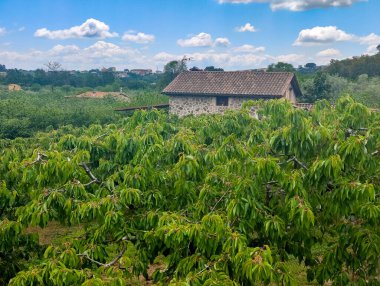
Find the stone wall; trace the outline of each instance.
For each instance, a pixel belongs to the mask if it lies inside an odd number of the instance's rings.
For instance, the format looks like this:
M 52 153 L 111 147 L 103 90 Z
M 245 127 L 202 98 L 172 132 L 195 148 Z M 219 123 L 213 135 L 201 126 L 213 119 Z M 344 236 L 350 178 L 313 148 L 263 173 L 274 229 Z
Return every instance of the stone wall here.
M 170 106 L 170 113 L 175 114 L 181 117 L 192 114 L 195 115 L 205 114 L 224 113 L 224 111 L 228 109 L 232 109 L 236 110 L 241 109 L 243 103 L 251 99 L 246 97 L 229 97 L 229 101 L 228 106 L 216 106 L 216 97 L 198 96 L 190 96 L 170 96 L 169 104 Z

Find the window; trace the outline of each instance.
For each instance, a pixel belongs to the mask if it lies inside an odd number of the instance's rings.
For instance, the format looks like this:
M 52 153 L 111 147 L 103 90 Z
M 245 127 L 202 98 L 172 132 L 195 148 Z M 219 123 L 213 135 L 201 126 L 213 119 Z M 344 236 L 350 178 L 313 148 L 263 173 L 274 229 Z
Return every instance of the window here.
M 222 96 L 218 96 L 217 98 L 216 96 L 216 106 L 228 106 L 228 99 L 230 98 Z

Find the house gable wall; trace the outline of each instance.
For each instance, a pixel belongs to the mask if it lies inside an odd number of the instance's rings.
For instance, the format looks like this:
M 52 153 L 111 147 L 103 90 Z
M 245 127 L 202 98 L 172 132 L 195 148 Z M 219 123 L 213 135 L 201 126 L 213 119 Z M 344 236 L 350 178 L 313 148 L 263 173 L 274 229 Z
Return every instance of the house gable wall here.
M 286 99 L 293 103 L 296 103 L 296 97 L 295 90 L 292 84 L 289 84 L 288 88 L 287 88 L 285 93 L 284 96 Z

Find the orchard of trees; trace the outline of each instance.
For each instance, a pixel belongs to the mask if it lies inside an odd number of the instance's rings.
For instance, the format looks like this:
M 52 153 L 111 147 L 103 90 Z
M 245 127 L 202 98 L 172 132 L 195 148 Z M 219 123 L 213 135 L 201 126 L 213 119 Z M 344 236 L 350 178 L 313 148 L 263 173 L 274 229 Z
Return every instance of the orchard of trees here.
M 258 119 L 249 116 L 250 102 L 240 112 L 231 111 L 223 115 L 190 116 L 181 119 L 156 111 L 140 111 L 111 125 L 92 125 L 87 128 L 65 127 L 27 139 L 0 140 L 0 237 L 0 283 L 14 286 L 35 285 L 142 285 L 147 281 L 160 285 L 302 285 L 309 283 L 341 285 L 379 285 L 380 230 L 378 224 L 380 217 L 380 115 L 348 97 L 338 99 L 335 109 L 326 101 L 319 101 L 311 112 L 293 108 L 289 103 L 281 101 L 259 102 Z M 38 244 L 38 234 L 49 228 L 54 221 L 63 228 L 80 230 L 76 233 L 64 236 L 62 243 Z M 290 262 L 305 270 L 299 278 L 289 267 Z M 30 231 L 40 226 L 41 231 Z

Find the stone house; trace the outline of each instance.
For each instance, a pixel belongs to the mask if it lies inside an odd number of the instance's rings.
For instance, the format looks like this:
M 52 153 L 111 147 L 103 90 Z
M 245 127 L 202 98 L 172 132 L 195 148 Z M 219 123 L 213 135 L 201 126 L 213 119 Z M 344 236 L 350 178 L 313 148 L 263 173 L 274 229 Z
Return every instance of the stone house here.
M 240 109 L 245 101 L 263 99 L 275 99 L 284 98 L 296 104 L 296 98 L 302 95 L 295 74 L 288 72 L 268 72 L 246 71 L 216 72 L 200 71 L 185 71 L 178 75 L 162 92 L 169 96 L 169 103 L 170 113 L 180 116 L 185 116 L 191 114 L 197 115 L 207 113 L 222 113 L 228 109 Z

